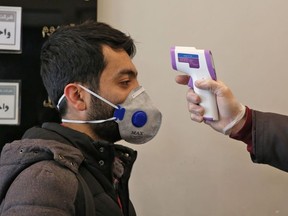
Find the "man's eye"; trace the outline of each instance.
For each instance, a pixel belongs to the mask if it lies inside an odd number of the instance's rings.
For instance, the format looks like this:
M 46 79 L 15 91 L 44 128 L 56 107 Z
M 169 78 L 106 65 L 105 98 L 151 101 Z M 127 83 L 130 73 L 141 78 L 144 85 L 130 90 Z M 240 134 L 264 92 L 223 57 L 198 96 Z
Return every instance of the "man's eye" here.
M 122 81 L 121 84 L 126 86 L 129 85 L 130 81 L 131 80 L 125 80 L 127 81 Z

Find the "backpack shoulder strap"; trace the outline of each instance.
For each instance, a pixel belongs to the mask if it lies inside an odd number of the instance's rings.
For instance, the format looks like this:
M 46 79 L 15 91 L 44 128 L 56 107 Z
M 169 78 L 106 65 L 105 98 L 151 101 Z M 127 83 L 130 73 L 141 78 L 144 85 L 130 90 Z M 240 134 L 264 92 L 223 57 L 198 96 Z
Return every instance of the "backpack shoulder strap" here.
M 95 206 L 93 196 L 86 182 L 82 176 L 80 172 L 80 169 L 86 169 L 81 166 L 79 169 L 79 171 L 76 175 L 76 176 L 78 180 L 79 186 L 77 195 L 77 199 L 75 207 L 76 215 L 86 216 L 91 216 L 95 215 Z M 84 201 L 84 202 L 82 201 L 83 199 Z

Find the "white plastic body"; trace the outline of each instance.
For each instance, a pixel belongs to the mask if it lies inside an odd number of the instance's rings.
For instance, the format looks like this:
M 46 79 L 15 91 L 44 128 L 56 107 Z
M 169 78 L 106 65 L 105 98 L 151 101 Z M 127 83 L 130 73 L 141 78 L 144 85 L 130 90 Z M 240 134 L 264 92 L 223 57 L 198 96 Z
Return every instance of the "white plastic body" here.
M 216 80 L 216 75 L 212 55 L 209 50 L 210 57 L 207 56 L 207 49 L 205 57 L 205 50 L 200 50 L 193 47 L 186 47 L 176 46 L 171 49 L 171 57 L 172 63 L 175 70 L 183 72 L 191 76 L 193 83 L 193 88 L 195 92 L 200 96 L 201 100 L 200 105 L 205 108 L 204 119 L 214 121 L 218 120 L 218 109 L 216 101 L 216 97 L 211 91 L 199 89 L 200 88 L 195 87 L 195 81 L 202 79 L 212 79 Z M 187 54 L 198 55 L 199 68 L 190 68 L 189 63 L 183 62 L 179 62 L 179 55 Z M 213 68 L 212 75 L 211 73 L 211 64 Z M 209 60 L 206 58 L 212 58 Z M 174 57 L 175 62 L 173 62 Z M 209 65 L 210 62 L 210 67 Z

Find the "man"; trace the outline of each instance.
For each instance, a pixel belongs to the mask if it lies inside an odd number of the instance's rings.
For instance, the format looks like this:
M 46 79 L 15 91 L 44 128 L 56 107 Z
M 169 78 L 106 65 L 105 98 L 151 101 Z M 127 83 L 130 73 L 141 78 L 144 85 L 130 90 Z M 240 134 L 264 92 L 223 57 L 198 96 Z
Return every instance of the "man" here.
M 0 208 L 1 215 L 111 215 L 115 216 L 120 215 L 131 216 L 136 214 L 129 197 L 128 183 L 133 164 L 136 159 L 137 152 L 127 147 L 113 143 L 122 139 L 128 142 L 138 144 L 145 143 L 155 136 L 161 124 L 161 113 L 152 104 L 149 97 L 145 91 L 139 84 L 137 78 L 137 71 L 131 60 L 136 51 L 133 40 L 128 36 L 104 23 L 87 22 L 79 25 L 61 27 L 54 32 L 44 44 L 41 51 L 41 75 L 49 96 L 53 103 L 57 107 L 62 118 L 62 124 L 52 123 L 44 123 L 41 128 L 34 127 L 25 133 L 22 140 L 5 145 L 1 154 L 0 175 L 0 200 L 3 199 Z
M 203 116 L 205 111 L 203 107 L 199 105 L 201 98 L 191 89 L 189 89 L 187 95 L 188 109 L 191 114 L 191 119 L 196 122 L 204 122 L 217 131 L 228 135 L 232 138 L 245 142 L 247 145 L 247 150 L 250 152 L 253 162 L 267 164 L 287 172 L 288 170 L 288 162 L 287 158 L 288 152 L 288 137 L 287 133 L 288 127 L 288 117 L 280 114 L 272 113 L 262 112 L 245 107 L 234 97 L 230 89 L 221 81 L 207 80 L 195 81 L 197 88 L 213 92 L 217 99 L 217 103 L 219 111 L 219 121 L 204 121 Z M 188 76 L 180 75 L 176 77 L 176 82 L 180 84 L 187 84 L 189 80 Z

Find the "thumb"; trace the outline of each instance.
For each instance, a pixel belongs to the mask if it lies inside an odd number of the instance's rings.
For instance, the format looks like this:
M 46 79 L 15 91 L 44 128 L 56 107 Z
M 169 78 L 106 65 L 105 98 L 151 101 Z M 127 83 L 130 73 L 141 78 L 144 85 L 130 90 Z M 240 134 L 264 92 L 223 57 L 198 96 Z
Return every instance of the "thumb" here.
M 222 93 L 225 92 L 225 86 L 221 81 L 217 81 L 209 79 L 202 79 L 200 80 L 196 80 L 195 82 L 195 86 L 200 89 L 205 90 L 211 91 L 212 93 L 218 95 L 216 96 L 221 96 Z

